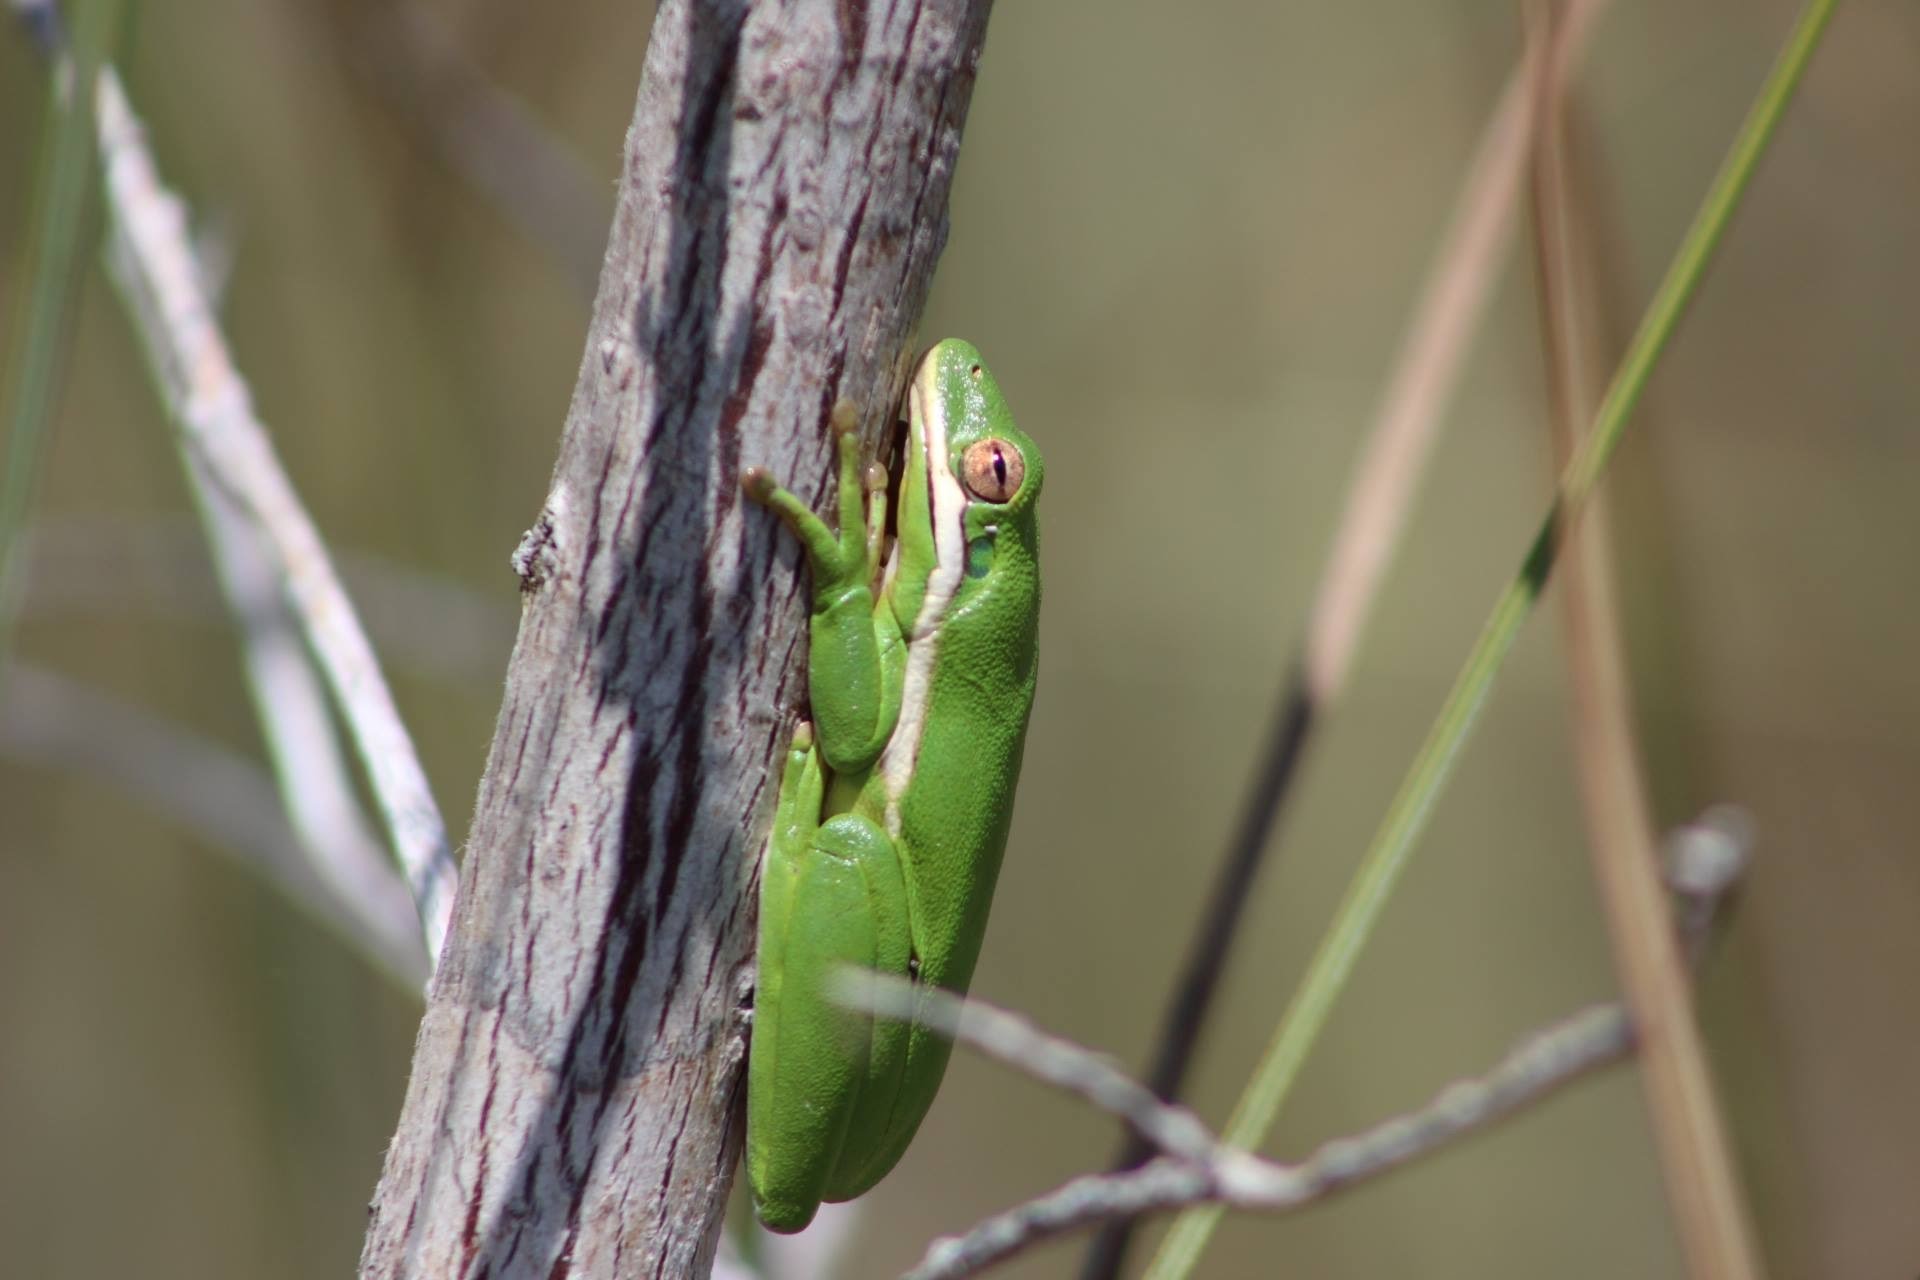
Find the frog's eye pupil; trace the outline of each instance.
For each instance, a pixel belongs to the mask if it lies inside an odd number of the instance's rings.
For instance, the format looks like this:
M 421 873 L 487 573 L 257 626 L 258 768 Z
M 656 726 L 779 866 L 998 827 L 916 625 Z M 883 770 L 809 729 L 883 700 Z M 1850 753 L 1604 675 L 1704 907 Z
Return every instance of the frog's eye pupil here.
M 961 459 L 961 479 L 968 492 L 979 500 L 995 504 L 1008 503 L 1018 493 L 1024 479 L 1025 461 L 1017 447 L 1010 442 L 994 438 L 975 442 L 967 448 Z

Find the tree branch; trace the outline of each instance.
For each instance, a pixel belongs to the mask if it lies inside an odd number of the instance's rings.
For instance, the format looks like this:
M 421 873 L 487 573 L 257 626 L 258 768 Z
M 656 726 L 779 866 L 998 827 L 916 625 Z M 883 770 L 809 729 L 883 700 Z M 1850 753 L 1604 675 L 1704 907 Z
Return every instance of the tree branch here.
M 1296 1210 L 1439 1149 L 1541 1099 L 1600 1067 L 1626 1059 L 1634 1046 L 1631 1024 L 1617 1003 L 1592 1007 L 1522 1041 L 1484 1075 L 1450 1083 L 1430 1103 L 1351 1136 L 1329 1141 L 1296 1165 L 1275 1162 L 1220 1144 L 1188 1110 L 1161 1102 L 1101 1056 L 1036 1030 L 1015 1015 L 884 975 L 860 974 L 862 982 L 843 991 L 853 1004 L 889 1016 L 916 1016 L 971 1047 L 1120 1115 L 1168 1154 L 1128 1172 L 1087 1175 L 932 1245 L 907 1280 L 952 1280 L 971 1275 L 1050 1237 L 1095 1223 L 1204 1203 L 1270 1213 Z
M 659 10 L 646 60 L 587 347 L 546 505 L 514 558 L 526 594 L 524 615 L 469 843 L 465 887 L 418 1041 L 411 1082 L 375 1201 L 361 1266 L 363 1276 L 692 1276 L 710 1263 L 737 1150 L 737 1108 L 767 774 L 799 692 L 804 608 L 793 551 L 777 547 L 770 520 L 744 510 L 737 478 L 743 461 L 768 465 L 805 494 L 825 491 L 827 409 L 842 396 L 863 406 L 870 435 L 889 425 L 906 370 L 902 356 L 944 237 L 948 190 L 985 25 L 986 3 L 942 0 L 902 5 L 671 0 Z

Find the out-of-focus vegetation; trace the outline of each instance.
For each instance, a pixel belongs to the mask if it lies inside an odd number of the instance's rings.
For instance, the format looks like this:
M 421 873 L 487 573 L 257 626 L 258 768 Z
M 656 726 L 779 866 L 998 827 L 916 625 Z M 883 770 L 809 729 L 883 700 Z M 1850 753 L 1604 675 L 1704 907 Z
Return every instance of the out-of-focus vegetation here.
M 1297 636 L 1354 453 L 1476 135 L 1520 48 L 1513 5 L 1003 4 L 992 24 L 956 186 L 952 235 L 924 330 L 977 340 L 1049 461 L 1043 673 L 1012 846 L 976 991 L 1139 1063 Z M 1920 1266 L 1920 1025 L 1908 975 L 1920 971 L 1920 723 L 1916 333 L 1920 14 L 1893 0 L 1845 5 L 1610 481 L 1654 788 L 1663 822 L 1734 800 L 1756 817 L 1759 859 L 1700 999 L 1759 1227 L 1779 1276 L 1897 1276 Z M 0 773 L 0 1238 L 18 1275 L 336 1276 L 351 1265 L 406 1072 L 416 1007 L 198 839 L 99 782 L 8 759 Z M 393 96 L 380 4 L 180 1 L 139 11 L 122 62 L 168 176 L 233 251 L 224 318 L 289 470 L 335 547 L 403 562 L 515 609 L 508 555 L 539 507 L 579 356 L 587 306 L 564 248 L 535 239 L 443 162 Z M 1516 1035 L 1614 989 L 1572 782 L 1557 628 L 1543 615 L 1525 638 L 1406 882 L 1282 1125 L 1282 1153 L 1360 1126 L 1486 1064 Z M 1346 699 L 1318 742 L 1257 898 L 1196 1079 L 1195 1105 L 1222 1118 L 1481 619 L 1544 508 L 1550 456 L 1532 284 L 1522 255 L 1506 276 Z M 1444 1157 L 1293 1220 L 1230 1220 L 1205 1274 L 1656 1277 L 1679 1274 L 1635 1081 L 1620 1071 Z M 1605 192 L 1610 289 L 1630 319 L 1675 242 L 1796 9 L 1791 0 L 1677 6 L 1620 0 L 1603 21 L 1580 80 Z M 1109 1122 L 963 1054 L 915 1149 L 870 1200 L 850 1276 L 895 1274 L 927 1240 L 1108 1159 Z M 251 753 L 256 735 L 222 615 L 84 556 L 28 597 L 18 652 Z M 131 526 L 167 548 L 188 500 L 134 340 L 99 270 L 86 277 L 38 507 L 50 538 Z M 576 153 L 607 208 L 652 14 L 642 6 L 446 0 L 428 8 L 470 58 Z M 468 666 L 394 663 L 389 672 L 452 826 L 465 825 L 499 689 Z M 45 75 L 22 40 L 0 41 L 0 321 L 15 324 Z M 1072 1246 L 1035 1254 L 1007 1275 L 1061 1275 Z

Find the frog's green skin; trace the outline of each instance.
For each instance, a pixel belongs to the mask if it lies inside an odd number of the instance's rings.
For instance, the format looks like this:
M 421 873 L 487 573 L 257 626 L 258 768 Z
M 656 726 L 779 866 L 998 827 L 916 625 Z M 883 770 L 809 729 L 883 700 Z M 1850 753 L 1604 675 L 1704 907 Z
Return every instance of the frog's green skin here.
M 1013 423 L 995 381 L 971 346 L 949 339 L 929 351 L 912 382 L 896 537 L 883 569 L 887 500 L 877 466 L 863 479 L 857 436 L 839 426 L 839 532 L 756 469 L 742 477 L 749 494 L 779 515 L 806 547 L 814 591 L 808 668 L 812 723 L 799 726 L 787 755 L 761 888 L 758 977 L 749 1070 L 746 1164 L 757 1214 L 774 1231 L 798 1231 L 824 1202 L 851 1199 L 875 1185 L 901 1157 L 932 1101 L 949 1057 L 949 1041 L 917 1023 L 868 1019 L 829 1003 L 822 990 L 831 973 L 850 964 L 964 992 L 973 973 L 1005 844 L 1035 679 L 1039 583 L 1035 505 L 1043 473 L 1039 451 Z

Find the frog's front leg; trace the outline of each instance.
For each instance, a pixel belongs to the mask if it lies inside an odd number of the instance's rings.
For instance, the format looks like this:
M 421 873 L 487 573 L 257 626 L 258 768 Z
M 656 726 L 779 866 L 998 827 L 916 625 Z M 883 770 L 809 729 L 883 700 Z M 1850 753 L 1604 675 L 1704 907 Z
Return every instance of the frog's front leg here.
M 747 496 L 771 509 L 798 537 L 806 551 L 812 584 L 809 661 L 809 697 L 820 750 L 828 766 L 838 774 L 862 771 L 878 758 L 899 719 L 905 664 L 905 641 L 890 609 L 875 607 L 874 591 L 886 522 L 885 472 L 877 464 L 863 469 L 852 407 L 843 401 L 833 415 L 838 455 L 838 531 L 832 530 L 797 497 L 760 468 L 748 468 L 741 479 Z
M 843 967 L 907 975 L 910 965 L 909 911 L 903 874 L 894 845 L 877 825 L 850 813 L 819 822 L 826 778 L 808 726 L 800 726 L 788 754 L 762 883 L 758 974 L 749 1065 L 747 1168 L 757 1215 L 772 1231 L 797 1232 L 811 1220 L 821 1200 L 845 1199 L 865 1188 L 878 1143 L 885 1137 L 905 1064 L 908 1028 L 895 1020 L 876 1021 L 831 1002 L 825 994 Z

